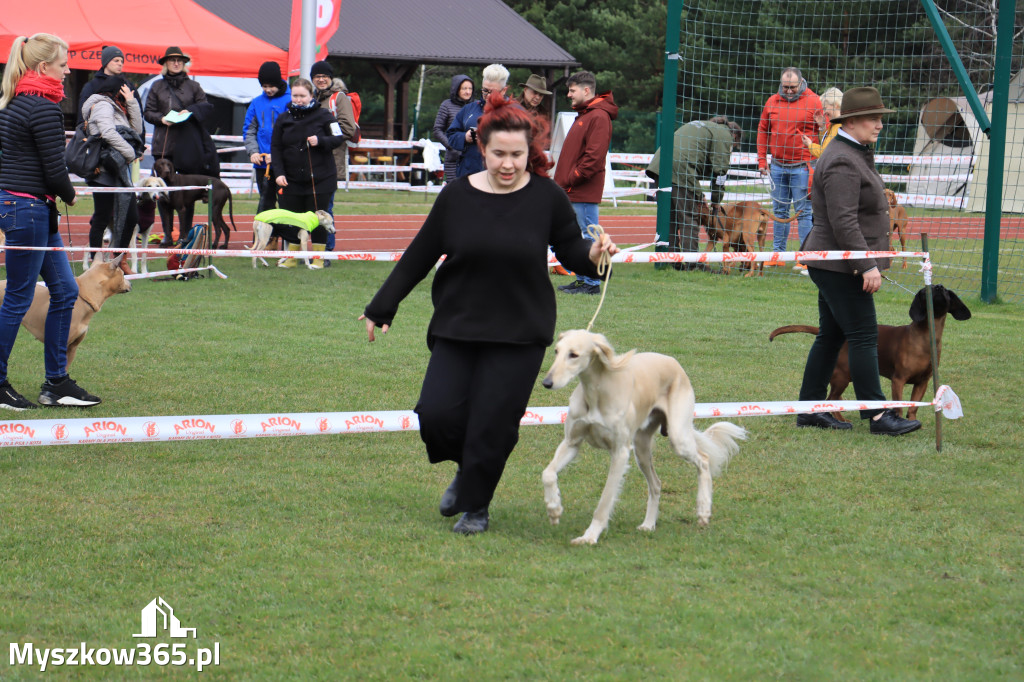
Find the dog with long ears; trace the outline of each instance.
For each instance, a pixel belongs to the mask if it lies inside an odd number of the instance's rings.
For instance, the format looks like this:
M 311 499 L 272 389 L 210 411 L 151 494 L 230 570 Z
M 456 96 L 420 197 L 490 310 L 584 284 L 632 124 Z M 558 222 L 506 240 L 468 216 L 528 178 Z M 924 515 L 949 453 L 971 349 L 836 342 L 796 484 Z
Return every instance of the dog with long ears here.
M 223 208 L 227 203 L 232 226 L 237 231 L 233 217 L 233 201 L 230 190 L 226 184 L 218 178 L 195 174 L 178 174 L 175 170 L 172 162 L 167 159 L 157 159 L 153 165 L 153 175 L 160 178 L 169 187 L 212 185 L 212 200 L 207 189 L 187 190 L 162 193 L 158 205 L 165 236 L 165 241 L 169 241 L 173 231 L 173 214 L 177 211 L 179 223 L 179 234 L 185 236 L 191 228 L 194 215 L 194 204 L 198 201 L 212 204 L 212 228 L 214 232 L 213 248 L 228 248 L 230 233 L 228 225 L 223 216 Z M 223 247 L 218 246 L 221 234 L 225 237 Z
M 626 471 L 631 446 L 648 486 L 648 498 L 645 519 L 638 529 L 653 532 L 657 521 L 662 486 L 653 466 L 653 436 L 659 431 L 668 437 L 674 451 L 695 466 L 698 472 L 697 511 L 698 525 L 705 526 L 710 521 L 712 502 L 712 481 L 739 449 L 736 440 L 746 438 L 746 430 L 732 423 L 718 421 L 702 433 L 694 428 L 695 395 L 688 377 L 676 359 L 661 354 L 629 352 L 618 356 L 604 336 L 581 330 L 571 330 L 560 335 L 555 347 L 555 358 L 542 383 L 547 389 L 560 389 L 579 376 L 580 382 L 570 397 L 564 438 L 542 476 L 546 506 L 550 522 L 558 525 L 563 509 L 557 480 L 559 472 L 576 457 L 583 441 L 611 452 L 611 464 L 607 481 L 590 525 L 572 544 L 595 544 L 607 526 Z
M 131 285 L 120 268 L 123 253 L 113 260 L 104 262 L 98 260 L 87 270 L 76 278 L 79 289 L 79 296 L 73 308 L 67 350 L 67 367 L 73 362 L 77 349 L 86 336 L 92 316 L 99 311 L 108 298 L 114 295 L 131 291 Z M 33 300 L 28 311 L 22 321 L 22 325 L 41 342 L 45 340 L 45 323 L 50 303 L 49 290 L 41 284 L 36 287 Z M 6 279 L 0 283 L 0 302 L 6 290 Z
M 912 323 L 901 326 L 878 325 L 878 358 L 880 374 L 891 380 L 893 401 L 902 401 L 905 384 L 912 384 L 911 401 L 920 402 L 932 376 L 929 332 L 927 320 L 927 286 L 918 291 L 911 304 L 909 312 Z M 941 344 L 946 316 L 950 315 L 957 320 L 967 320 L 971 318 L 970 310 L 953 291 L 936 284 L 933 289 L 934 324 L 936 337 L 937 359 L 941 360 Z M 831 378 L 828 400 L 839 400 L 851 381 L 848 353 L 848 344 L 844 342 Z M 817 334 L 819 327 L 806 325 L 788 325 L 773 330 L 768 337 L 770 341 L 780 335 L 794 332 Z M 915 419 L 918 407 L 910 407 L 908 411 L 907 419 Z M 839 413 L 833 413 L 837 419 L 843 419 Z
M 885 189 L 884 192 L 890 207 L 890 224 L 892 236 L 898 237 L 902 251 L 906 251 L 906 246 L 905 237 L 909 221 L 908 213 L 904 207 L 898 203 L 898 197 L 896 193 L 889 189 Z M 903 259 L 902 270 L 907 268 L 906 258 Z

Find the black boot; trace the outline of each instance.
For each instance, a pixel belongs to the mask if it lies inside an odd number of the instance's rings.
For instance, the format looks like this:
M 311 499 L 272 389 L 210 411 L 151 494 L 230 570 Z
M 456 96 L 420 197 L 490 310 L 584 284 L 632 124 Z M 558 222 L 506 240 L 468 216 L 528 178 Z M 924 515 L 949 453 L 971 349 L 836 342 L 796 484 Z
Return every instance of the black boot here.
M 475 512 L 466 512 L 453 527 L 453 532 L 466 535 L 470 535 L 484 532 L 488 529 L 489 521 L 489 515 L 487 507 Z
M 462 469 L 458 469 L 453 479 L 448 487 L 444 492 L 441 498 L 439 509 L 442 516 L 449 517 L 456 515 L 458 511 L 455 507 L 457 496 L 459 479 Z

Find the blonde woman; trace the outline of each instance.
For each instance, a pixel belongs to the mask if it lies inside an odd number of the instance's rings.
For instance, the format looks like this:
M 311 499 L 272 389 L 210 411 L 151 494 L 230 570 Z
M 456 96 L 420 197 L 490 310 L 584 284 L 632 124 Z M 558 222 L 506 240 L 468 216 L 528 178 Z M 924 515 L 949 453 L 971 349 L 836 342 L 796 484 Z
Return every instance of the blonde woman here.
M 14 389 L 8 380 L 8 361 L 23 318 L 34 300 L 37 279 L 41 274 L 49 292 L 50 301 L 45 324 L 44 356 L 45 376 L 38 399 L 42 405 L 92 406 L 102 401 L 81 388 L 67 375 L 67 346 L 73 308 L 78 297 L 78 288 L 59 234 L 56 196 L 73 206 L 77 197 L 64 162 L 65 137 L 60 103 L 64 98 L 64 77 L 69 73 L 66 42 L 52 34 L 38 33 L 30 37 L 20 36 L 14 40 L 4 73 L 0 103 L 0 224 L 8 246 L 49 247 L 54 251 L 6 250 L 6 289 L 0 309 L 0 408 L 20 411 L 37 407 Z
M 840 121 L 832 121 L 840 116 L 840 112 L 843 94 L 838 88 L 833 87 L 826 90 L 820 98 L 824 115 L 822 119 L 816 121 L 820 128 L 827 128 L 820 145 L 805 135 L 802 135 L 803 144 L 807 147 L 814 159 L 819 158 L 823 150 L 836 136 L 842 125 Z

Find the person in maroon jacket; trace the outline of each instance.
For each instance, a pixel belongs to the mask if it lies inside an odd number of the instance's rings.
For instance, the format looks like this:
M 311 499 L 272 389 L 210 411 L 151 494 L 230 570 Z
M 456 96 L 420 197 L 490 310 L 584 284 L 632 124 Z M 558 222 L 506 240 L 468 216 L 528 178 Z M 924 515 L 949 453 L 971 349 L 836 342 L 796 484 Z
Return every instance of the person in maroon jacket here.
M 618 108 L 610 91 L 596 94 L 597 85 L 595 76 L 586 70 L 574 74 L 567 79 L 568 97 L 578 115 L 564 141 L 555 169 L 554 180 L 568 195 L 575 211 L 579 225 L 585 239 L 589 239 L 587 225 L 599 223 L 598 207 L 602 197 L 605 180 L 606 159 L 611 140 L 612 122 L 617 116 Z M 577 281 L 557 288 L 570 294 L 600 294 L 600 280 L 577 274 Z

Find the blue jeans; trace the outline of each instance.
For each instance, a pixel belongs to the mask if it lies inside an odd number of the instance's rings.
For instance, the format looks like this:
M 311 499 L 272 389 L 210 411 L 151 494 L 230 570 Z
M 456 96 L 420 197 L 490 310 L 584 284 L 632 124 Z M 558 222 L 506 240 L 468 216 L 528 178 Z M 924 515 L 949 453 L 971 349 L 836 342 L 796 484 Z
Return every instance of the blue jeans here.
M 794 210 L 800 212 L 798 220 L 798 234 L 801 245 L 812 227 L 812 208 L 809 196 L 809 169 L 807 165 L 788 167 L 772 164 L 769 170 L 773 187 L 771 194 L 774 216 L 789 219 L 791 202 Z M 786 251 L 791 223 L 775 220 L 773 231 L 773 252 Z
M 0 381 L 7 378 L 8 361 L 22 320 L 29 309 L 35 296 L 37 278 L 41 274 L 50 294 L 50 303 L 45 323 L 44 358 L 46 379 L 56 379 L 66 374 L 68 340 L 73 308 L 78 297 L 78 288 L 65 251 L 35 251 L 7 250 L 5 254 L 7 282 L 6 290 L 0 310 Z M 0 189 L 0 229 L 4 232 L 8 246 L 64 247 L 58 232 L 50 233 L 50 208 L 44 201 L 34 198 L 18 197 Z
M 587 226 L 591 224 L 599 224 L 599 218 L 598 203 L 573 203 L 572 205 L 575 211 L 578 223 L 580 227 L 583 238 L 589 242 L 594 242 L 593 238 L 588 233 Z M 577 280 L 585 284 L 590 285 L 600 286 L 601 280 L 580 275 L 577 275 Z

